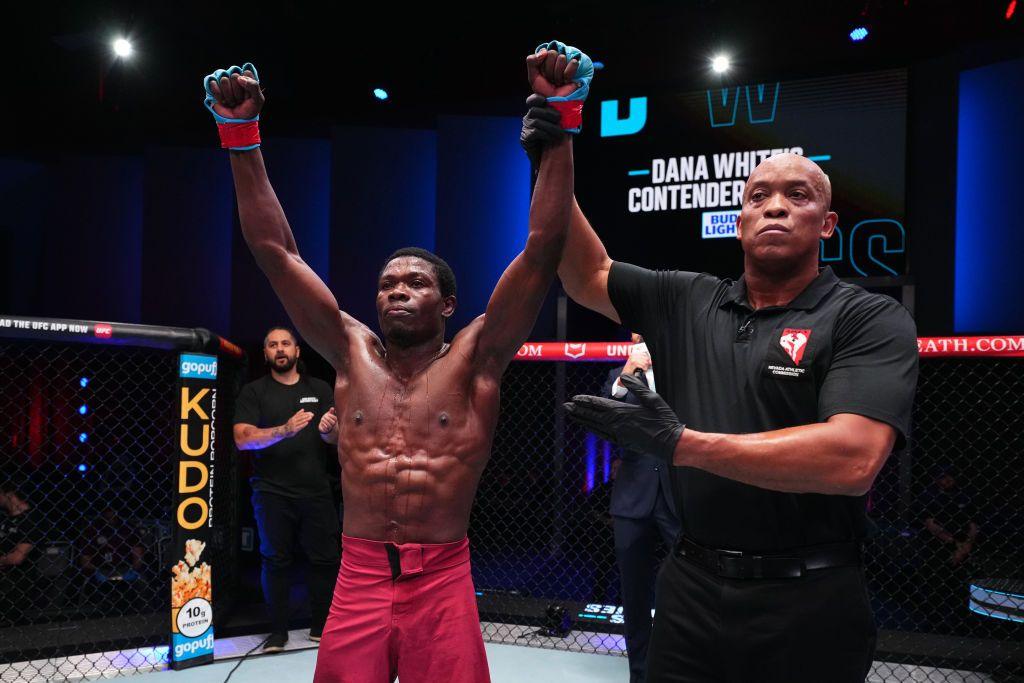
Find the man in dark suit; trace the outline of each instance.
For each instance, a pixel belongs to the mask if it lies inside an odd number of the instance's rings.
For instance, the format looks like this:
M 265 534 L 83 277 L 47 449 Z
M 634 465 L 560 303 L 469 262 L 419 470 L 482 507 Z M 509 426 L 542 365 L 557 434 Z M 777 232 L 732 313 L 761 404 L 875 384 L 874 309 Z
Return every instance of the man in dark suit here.
M 655 556 L 659 534 L 667 549 L 672 547 L 679 532 L 679 523 L 672 494 L 669 467 L 662 457 L 622 449 L 622 461 L 612 490 L 610 510 L 612 517 L 617 562 L 620 572 L 625 624 L 625 636 L 629 659 L 631 683 L 641 683 L 645 680 L 646 660 L 652 625 L 651 610 L 654 604 L 655 574 L 660 559 Z M 626 366 L 611 369 L 601 395 L 636 405 L 636 398 L 618 381 L 621 374 L 635 375 L 655 390 L 651 359 L 641 335 L 633 333 L 634 346 Z

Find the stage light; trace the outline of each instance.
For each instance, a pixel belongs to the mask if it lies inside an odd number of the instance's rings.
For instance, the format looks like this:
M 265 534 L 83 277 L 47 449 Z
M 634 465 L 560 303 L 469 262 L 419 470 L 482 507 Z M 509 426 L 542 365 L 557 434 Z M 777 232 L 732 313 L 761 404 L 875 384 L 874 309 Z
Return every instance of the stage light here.
M 89 467 L 85 464 L 80 464 L 76 467 L 78 471 L 83 473 L 87 471 Z
M 85 388 L 87 387 L 90 380 L 86 377 L 82 377 L 80 380 L 80 387 Z
M 376 88 L 373 90 L 373 94 L 378 100 L 383 101 L 387 100 L 389 96 L 386 90 L 380 88 Z
M 132 54 L 133 50 L 131 43 L 126 38 L 118 38 L 112 42 L 112 48 L 115 55 L 120 58 L 127 58 Z
M 78 410 L 79 414 L 82 415 L 86 415 L 88 412 L 88 406 L 83 404 Z
M 78 438 L 81 443 L 85 443 L 88 439 L 88 434 L 84 432 L 80 434 Z
M 849 36 L 850 40 L 854 42 L 859 42 L 865 39 L 869 35 L 869 31 L 865 26 L 859 26 L 850 31 Z
M 730 61 L 728 57 L 724 55 L 718 55 L 713 58 L 711 64 L 713 70 L 717 73 L 723 73 L 730 68 Z
M 1005 19 L 1010 20 L 1014 16 L 1017 4 L 1017 0 L 1011 0 L 1008 4 L 1005 13 Z

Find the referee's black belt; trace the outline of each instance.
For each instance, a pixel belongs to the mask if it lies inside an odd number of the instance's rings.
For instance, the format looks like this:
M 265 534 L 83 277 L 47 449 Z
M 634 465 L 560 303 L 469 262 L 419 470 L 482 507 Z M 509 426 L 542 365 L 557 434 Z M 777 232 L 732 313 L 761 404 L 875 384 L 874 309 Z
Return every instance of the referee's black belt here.
M 675 548 L 675 554 L 720 577 L 736 579 L 783 578 L 797 578 L 812 570 L 845 566 L 856 566 L 861 564 L 861 550 L 859 542 L 852 542 L 814 546 L 790 550 L 780 554 L 757 554 L 707 548 L 686 537 L 680 537 Z

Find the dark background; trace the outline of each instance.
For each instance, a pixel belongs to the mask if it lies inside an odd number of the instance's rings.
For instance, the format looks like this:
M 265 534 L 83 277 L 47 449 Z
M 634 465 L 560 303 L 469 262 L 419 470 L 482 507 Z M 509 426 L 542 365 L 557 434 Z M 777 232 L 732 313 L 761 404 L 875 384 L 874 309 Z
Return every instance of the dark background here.
M 922 334 L 1024 330 L 1024 304 L 1006 295 L 1024 284 L 1015 256 L 1024 246 L 1013 203 L 1024 139 L 1017 125 L 1024 103 L 1021 12 L 1006 20 L 1007 2 L 891 0 L 762 3 L 703 0 L 698 2 L 495 4 L 487 12 L 363 6 L 357 11 L 294 3 L 242 8 L 226 3 L 161 5 L 97 2 L 20 7 L 5 16 L 6 105 L 0 113 L 5 134 L 0 147 L 0 309 L 6 313 L 208 327 L 253 350 L 265 328 L 285 317 L 238 235 L 229 168 L 202 100 L 201 79 L 214 68 L 251 60 L 259 67 L 268 100 L 262 123 L 269 172 L 292 223 L 302 253 L 338 295 L 342 307 L 372 324 L 372 282 L 382 259 L 395 248 L 417 243 L 449 259 L 461 281 L 457 328 L 484 309 L 490 289 L 525 237 L 530 186 L 516 136 L 526 88 L 522 58 L 540 41 L 556 37 L 580 46 L 607 67 L 597 75 L 577 149 L 580 200 L 616 257 L 651 266 L 675 265 L 735 277 L 740 263 L 738 244 L 708 240 L 697 253 L 681 248 L 671 233 L 635 235 L 592 196 L 603 190 L 589 179 L 610 165 L 607 145 L 598 145 L 600 100 L 646 95 L 660 102 L 715 88 L 901 70 L 906 76 L 905 148 L 875 162 L 895 179 L 837 177 L 836 204 L 850 204 L 867 187 L 886 192 L 885 202 L 902 204 L 909 238 L 900 279 L 864 281 L 912 306 Z M 567 336 L 579 339 L 625 334 L 570 303 Z M 826 134 L 848 146 L 860 145 L 866 132 L 836 110 Z M 137 51 L 129 61 L 115 61 L 108 46 L 116 34 L 131 37 Z M 533 338 L 556 337 L 556 306 L 546 307 Z M 730 54 L 735 68 L 723 77 L 709 72 L 708 58 L 719 51 Z M 868 40 L 853 44 L 847 35 L 856 24 L 870 27 Z M 382 103 L 370 95 L 380 85 L 392 96 Z M 899 130 L 882 131 L 899 147 Z

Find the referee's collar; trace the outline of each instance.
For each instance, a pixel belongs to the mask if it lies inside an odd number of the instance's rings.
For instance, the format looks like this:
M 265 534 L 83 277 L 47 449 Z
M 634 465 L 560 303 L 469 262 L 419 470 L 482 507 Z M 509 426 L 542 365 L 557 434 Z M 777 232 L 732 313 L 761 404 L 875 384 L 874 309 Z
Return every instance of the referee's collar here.
M 820 270 L 818 276 L 795 298 L 790 303 L 777 308 L 803 310 L 810 310 L 817 306 L 820 302 L 835 286 L 840 281 L 829 266 Z M 724 307 L 729 304 L 735 304 L 748 309 L 751 309 L 744 274 L 728 288 L 720 307 Z

